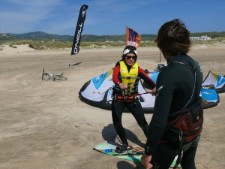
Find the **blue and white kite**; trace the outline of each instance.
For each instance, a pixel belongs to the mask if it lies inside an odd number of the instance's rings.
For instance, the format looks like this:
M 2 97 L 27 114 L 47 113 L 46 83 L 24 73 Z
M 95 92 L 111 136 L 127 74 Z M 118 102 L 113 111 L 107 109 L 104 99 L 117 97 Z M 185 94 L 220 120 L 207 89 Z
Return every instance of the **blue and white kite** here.
M 113 70 L 110 70 L 99 75 L 86 82 L 82 87 L 79 92 L 80 99 L 85 102 L 93 106 L 109 110 L 111 110 L 112 96 L 112 89 L 114 85 L 113 81 L 112 80 L 112 76 Z M 203 108 L 208 108 L 216 106 L 219 102 L 219 97 L 218 92 L 225 92 L 225 77 L 223 76 L 218 75 L 210 71 L 203 82 L 202 87 L 200 94 L 200 95 L 203 99 Z M 155 98 L 152 94 L 148 93 L 145 88 L 141 81 L 139 81 L 138 88 L 138 96 L 141 104 L 143 108 L 144 112 L 152 113 L 154 108 Z M 155 81 L 156 83 L 159 72 L 160 73 L 157 69 L 152 72 L 148 73 L 149 77 Z

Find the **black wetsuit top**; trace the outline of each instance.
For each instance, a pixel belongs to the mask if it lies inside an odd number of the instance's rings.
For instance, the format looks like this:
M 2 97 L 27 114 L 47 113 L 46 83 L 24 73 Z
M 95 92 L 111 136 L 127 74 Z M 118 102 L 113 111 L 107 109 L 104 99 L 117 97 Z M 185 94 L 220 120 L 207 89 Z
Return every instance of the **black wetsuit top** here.
M 168 119 L 173 113 L 181 110 L 191 105 L 198 100 L 202 83 L 202 73 L 199 64 L 195 61 L 188 55 L 182 55 L 178 56 L 175 56 L 166 61 L 168 65 L 163 68 L 158 77 L 156 85 L 157 95 L 156 93 L 155 107 L 151 122 L 149 125 L 149 137 L 147 141 L 146 147 L 148 147 L 148 154 L 152 154 L 157 144 L 160 140 L 164 134 L 167 125 Z

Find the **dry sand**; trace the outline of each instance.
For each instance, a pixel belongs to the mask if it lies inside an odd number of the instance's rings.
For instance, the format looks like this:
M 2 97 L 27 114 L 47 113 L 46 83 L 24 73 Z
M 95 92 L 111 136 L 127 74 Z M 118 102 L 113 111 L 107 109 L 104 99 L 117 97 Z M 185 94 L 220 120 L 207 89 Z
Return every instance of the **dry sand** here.
M 87 169 L 91 168 L 100 169 L 130 169 L 135 168 L 135 164 L 115 157 L 111 157 L 97 152 L 91 149 L 97 144 L 105 140 L 110 141 L 115 141 L 116 134 L 112 125 L 111 113 L 110 111 L 90 106 L 80 100 L 78 94 L 83 84 L 93 77 L 111 69 L 120 58 L 123 47 L 119 48 L 93 49 L 82 49 L 78 55 L 70 56 L 70 49 L 37 51 L 31 49 L 26 45 L 16 47 L 15 49 L 7 46 L 2 47 L 0 51 L 0 169 Z M 225 95 L 223 92 L 220 96 L 220 102 L 218 106 L 205 110 L 205 116 L 204 129 L 196 157 L 197 169 L 221 169 L 225 168 L 225 103 Z M 210 69 L 222 75 L 225 74 L 225 45 L 207 46 L 194 46 L 189 54 L 200 62 L 205 76 Z M 141 67 L 152 71 L 158 63 L 164 63 L 164 59 L 160 62 L 158 49 L 153 47 L 139 48 L 139 63 Z M 128 134 L 129 142 L 139 144 L 145 143 L 145 137 L 135 121 L 132 115 L 128 113 L 124 113 L 123 117 L 124 125 Z M 43 66 L 47 72 L 58 73 L 63 73 L 69 80 L 57 82 L 41 80 Z M 152 114 L 146 114 L 147 121 L 150 121 Z M 77 64 L 76 66 L 69 67 L 68 64 Z

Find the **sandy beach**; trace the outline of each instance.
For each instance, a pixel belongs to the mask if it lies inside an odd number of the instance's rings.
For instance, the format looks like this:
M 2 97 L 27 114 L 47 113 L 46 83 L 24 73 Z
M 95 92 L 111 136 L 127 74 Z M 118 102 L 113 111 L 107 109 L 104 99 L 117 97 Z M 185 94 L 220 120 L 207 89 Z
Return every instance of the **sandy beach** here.
M 22 45 L 15 48 L 7 46 L 2 46 L 0 53 L 0 145 L 0 169 L 89 169 L 93 168 L 98 169 L 134 169 L 137 164 L 102 154 L 93 150 L 94 146 L 104 141 L 116 141 L 116 134 L 112 124 L 111 111 L 102 109 L 88 105 L 79 99 L 79 91 L 85 82 L 98 75 L 113 68 L 116 62 L 120 59 L 123 48 L 81 49 L 79 54 L 72 56 L 70 54 L 70 49 L 50 50 L 39 51 L 29 48 L 28 45 Z M 225 163 L 225 93 L 220 93 L 220 105 L 204 110 L 204 128 L 196 157 L 197 169 L 225 169 Z M 205 77 L 210 69 L 221 75 L 225 75 L 225 45 L 217 45 L 208 46 L 202 45 L 193 46 L 189 54 L 200 63 Z M 163 58 L 160 59 L 160 51 L 155 47 L 141 47 L 138 49 L 139 55 L 138 60 L 141 67 L 145 69 L 152 70 L 160 63 L 166 63 Z M 123 113 L 124 126 L 128 135 L 129 142 L 135 144 L 144 144 L 146 140 L 144 135 L 133 117 L 130 113 Z M 43 68 L 48 72 L 57 74 L 62 72 L 69 79 L 66 81 L 42 81 L 42 74 Z M 145 114 L 148 121 L 150 121 L 152 114 Z

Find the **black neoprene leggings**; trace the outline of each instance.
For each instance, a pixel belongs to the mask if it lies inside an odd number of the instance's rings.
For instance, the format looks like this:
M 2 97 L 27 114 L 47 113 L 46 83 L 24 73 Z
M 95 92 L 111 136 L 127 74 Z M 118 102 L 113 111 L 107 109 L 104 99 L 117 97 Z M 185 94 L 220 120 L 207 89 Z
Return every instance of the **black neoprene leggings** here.
M 148 126 L 148 124 L 145 118 L 143 110 L 141 105 L 139 101 L 129 102 L 122 102 L 115 100 L 113 100 L 112 105 L 112 114 L 113 124 L 117 133 L 119 136 L 123 144 L 128 144 L 126 134 L 122 124 L 122 114 L 125 108 L 127 108 L 132 114 L 143 131 L 145 135 L 147 134 Z
M 163 143 L 158 145 L 157 146 L 156 150 L 153 154 L 151 163 L 154 165 L 154 169 L 168 169 L 173 161 L 178 152 L 175 147 L 167 144 L 168 143 Z M 181 163 L 181 165 L 182 169 L 196 169 L 195 162 L 196 161 L 194 161 L 197 149 L 197 147 L 199 140 L 200 137 L 197 137 L 195 140 L 188 144 L 183 146 L 184 154 L 183 152 L 183 157 Z

